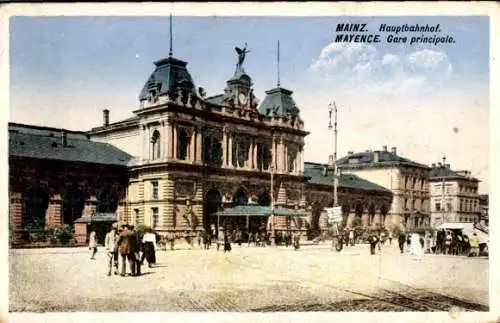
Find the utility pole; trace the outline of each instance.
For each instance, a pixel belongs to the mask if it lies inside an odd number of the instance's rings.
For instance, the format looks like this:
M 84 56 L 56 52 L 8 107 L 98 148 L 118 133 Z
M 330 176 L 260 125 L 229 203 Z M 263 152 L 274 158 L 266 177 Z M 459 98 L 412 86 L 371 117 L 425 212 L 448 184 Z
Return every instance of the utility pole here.
M 270 186 L 271 204 L 271 235 L 272 233 L 271 239 L 272 245 L 275 246 L 275 227 L 274 206 L 274 171 L 276 159 L 275 157 L 273 162 L 271 162 L 270 171 Z M 272 139 L 272 143 L 273 151 L 274 149 L 275 145 L 275 139 L 273 135 Z M 272 155 L 276 156 L 276 155 L 274 150 Z
M 333 204 L 333 212 L 338 205 L 338 189 L 337 166 L 337 136 L 338 132 L 337 125 L 337 109 L 335 101 L 332 103 L 334 104 L 330 103 L 328 108 L 329 112 L 329 125 L 327 129 L 332 130 L 333 127 L 334 140 L 333 165 Z M 339 233 L 338 224 L 339 222 L 335 222 L 335 227 L 337 236 Z M 334 122 L 332 128 L 332 112 L 334 115 Z M 335 242 L 335 238 L 331 238 L 333 239 L 333 243 Z
M 445 221 L 445 182 L 444 170 L 446 166 L 445 167 L 446 158 L 444 155 L 442 159 L 443 160 L 442 169 L 443 167 L 442 182 L 442 219 L 441 223 L 443 224 Z

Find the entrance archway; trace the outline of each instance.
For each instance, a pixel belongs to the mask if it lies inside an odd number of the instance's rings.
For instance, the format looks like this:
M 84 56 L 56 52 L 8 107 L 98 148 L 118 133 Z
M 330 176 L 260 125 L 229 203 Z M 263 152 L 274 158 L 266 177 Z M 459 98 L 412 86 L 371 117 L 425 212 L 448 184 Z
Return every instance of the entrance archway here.
M 82 214 L 85 199 L 82 190 L 78 188 L 77 184 L 72 184 L 67 187 L 62 201 L 62 212 L 63 224 L 72 225 L 75 220 L 79 218 Z
M 38 183 L 33 183 L 28 186 L 24 194 L 24 200 L 23 215 L 22 222 L 23 228 L 29 228 L 33 229 L 38 230 L 44 229 L 45 225 L 45 217 L 49 202 L 49 198 L 48 189 Z
M 217 225 L 215 216 L 213 216 L 220 208 L 222 201 L 221 194 L 217 188 L 212 188 L 206 193 L 204 205 L 203 210 L 203 226 L 205 230 L 210 232 L 212 224 L 214 227 Z
M 233 196 L 233 208 L 234 206 L 243 205 L 247 205 L 248 203 L 248 195 L 246 191 L 242 188 L 240 187 L 235 193 Z

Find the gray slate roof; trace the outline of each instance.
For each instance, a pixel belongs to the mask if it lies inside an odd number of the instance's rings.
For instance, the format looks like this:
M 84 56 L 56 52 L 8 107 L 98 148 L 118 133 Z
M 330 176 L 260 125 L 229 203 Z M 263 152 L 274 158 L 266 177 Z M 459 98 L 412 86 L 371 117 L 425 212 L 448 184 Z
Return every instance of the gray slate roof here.
M 343 166 L 352 166 L 361 165 L 366 166 L 370 165 L 389 166 L 397 164 L 407 165 L 426 168 L 430 168 L 429 166 L 415 162 L 406 158 L 397 155 L 389 151 L 378 151 L 379 155 L 379 161 L 376 163 L 374 163 L 374 159 L 375 151 L 367 151 L 365 152 L 361 152 L 350 155 L 337 160 L 337 165 L 342 167 Z M 353 163 L 354 160 L 357 160 L 357 162 Z
M 205 98 L 205 100 L 204 101 L 209 103 L 221 106 L 223 102 L 224 96 L 223 94 L 218 94 L 220 95 L 216 95 Z
M 142 101 L 147 99 L 149 88 L 155 88 L 159 89 L 158 95 L 162 95 L 167 94 L 170 89 L 176 87 L 182 87 L 192 89 L 195 87 L 191 76 L 186 67 L 187 63 L 181 60 L 169 57 L 155 62 L 156 67 L 154 71 L 146 82 L 139 96 L 139 100 Z
M 62 139 L 62 129 L 14 124 L 9 124 L 9 156 L 42 159 L 81 162 L 110 165 L 115 165 L 126 166 L 132 156 L 110 144 L 95 142 L 88 139 L 85 133 L 65 130 L 67 134 L 67 146 L 63 148 Z
M 260 114 L 265 115 L 271 115 L 274 113 L 278 116 L 284 116 L 291 117 L 298 116 L 300 112 L 295 102 L 291 96 L 293 92 L 283 88 L 279 87 L 266 91 L 266 95 L 264 99 L 259 107 Z
M 447 166 L 443 165 L 439 166 L 436 166 L 431 168 L 429 172 L 429 178 L 430 180 L 440 178 L 444 178 L 442 177 L 449 178 L 465 179 L 472 180 L 477 180 L 476 178 L 472 177 L 467 177 L 455 171 L 454 171 Z
M 304 176 L 310 177 L 309 183 L 315 184 L 328 185 L 333 186 L 333 171 L 327 171 L 325 175 L 325 169 L 326 165 L 316 163 L 304 162 Z M 392 192 L 384 187 L 374 183 L 361 178 L 355 175 L 351 174 L 341 174 L 338 182 L 340 187 L 357 189 L 370 190 L 384 192 Z

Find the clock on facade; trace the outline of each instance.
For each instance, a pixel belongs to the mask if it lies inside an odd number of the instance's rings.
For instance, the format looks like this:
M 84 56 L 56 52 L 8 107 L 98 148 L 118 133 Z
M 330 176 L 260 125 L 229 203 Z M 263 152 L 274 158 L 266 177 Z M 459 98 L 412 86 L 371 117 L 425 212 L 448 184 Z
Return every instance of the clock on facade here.
M 241 93 L 239 96 L 239 100 L 240 104 L 245 105 L 247 101 L 247 98 L 245 94 Z

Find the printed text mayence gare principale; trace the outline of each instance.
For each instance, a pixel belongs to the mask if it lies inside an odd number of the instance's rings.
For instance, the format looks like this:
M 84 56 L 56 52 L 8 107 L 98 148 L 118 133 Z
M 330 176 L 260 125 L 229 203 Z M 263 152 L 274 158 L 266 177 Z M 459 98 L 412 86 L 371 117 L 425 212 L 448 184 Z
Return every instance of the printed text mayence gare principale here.
M 440 24 L 432 25 L 410 24 L 396 25 L 380 24 L 376 33 L 370 33 L 369 29 L 367 24 L 360 24 L 343 23 L 337 24 L 336 31 L 335 42 L 341 43 L 345 42 L 364 43 L 378 43 L 385 41 L 386 43 L 405 44 L 409 43 L 409 45 L 418 44 L 432 44 L 434 45 L 450 43 L 455 43 L 454 37 L 447 35 L 443 35 Z

